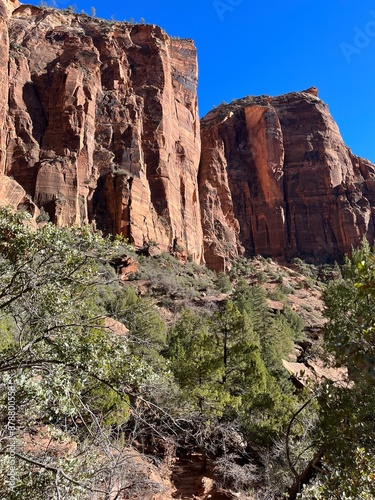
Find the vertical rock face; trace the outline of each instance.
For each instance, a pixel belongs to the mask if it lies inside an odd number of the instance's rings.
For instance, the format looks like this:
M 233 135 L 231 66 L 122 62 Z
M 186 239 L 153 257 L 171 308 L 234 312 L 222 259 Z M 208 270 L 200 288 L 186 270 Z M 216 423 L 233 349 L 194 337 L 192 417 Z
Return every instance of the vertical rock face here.
M 8 21 L 11 14 L 14 9 L 19 6 L 18 1 L 6 0 L 0 0 L 0 174 L 4 174 L 5 164 L 6 136 L 6 119 L 8 99 L 8 73 L 9 51 Z
M 375 234 L 374 203 L 375 165 L 353 155 L 343 142 L 338 129 L 326 106 L 317 96 L 317 90 L 313 88 L 304 92 L 293 93 L 278 97 L 249 97 L 218 108 L 209 113 L 202 121 L 202 157 L 199 177 L 206 260 L 215 270 L 225 267 L 225 259 L 242 253 L 272 256 L 296 256 L 322 258 L 333 258 L 347 252 L 365 236 L 372 240 Z
M 65 225 L 90 223 L 106 234 L 122 234 L 138 247 L 157 245 L 160 251 L 172 251 L 182 253 L 217 270 L 224 270 L 228 260 L 241 254 L 292 257 L 334 258 L 351 250 L 364 236 L 373 241 L 375 233 L 375 165 L 353 155 L 344 143 L 326 105 L 319 99 L 316 88 L 277 97 L 248 97 L 214 109 L 199 123 L 197 108 L 197 68 L 195 47 L 190 40 L 171 39 L 159 27 L 104 21 L 63 11 L 18 5 L 17 0 L 0 0 L 0 205 L 29 206 L 36 215 L 42 206 L 56 224 Z
M 9 96 L 7 154 L 5 172 L 19 183 L 38 205 L 46 210 L 54 222 L 61 225 L 79 224 L 91 222 L 105 233 L 121 233 L 138 247 L 156 242 L 161 250 L 181 249 L 200 262 L 202 255 L 202 236 L 197 178 L 200 153 L 200 126 L 198 117 L 196 92 L 197 78 L 196 51 L 191 41 L 170 39 L 159 27 L 147 25 L 133 25 L 95 20 L 86 16 L 22 5 L 14 12 L 9 24 L 10 49 L 9 70 Z
M 0 174 L 0 207 L 11 207 L 12 209 L 16 209 L 24 202 L 26 194 L 25 190 L 15 181 L 7 176 Z

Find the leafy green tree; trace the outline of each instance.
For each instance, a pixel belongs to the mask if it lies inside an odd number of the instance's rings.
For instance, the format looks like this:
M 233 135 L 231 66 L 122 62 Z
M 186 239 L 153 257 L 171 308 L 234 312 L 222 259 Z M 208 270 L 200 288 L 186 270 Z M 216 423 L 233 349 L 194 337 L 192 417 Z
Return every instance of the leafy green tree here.
M 371 251 L 368 243 L 364 242 L 361 248 L 353 252 L 352 260 L 347 259 L 343 270 L 343 279 L 332 282 L 324 296 L 325 302 L 327 307 L 326 314 L 328 322 L 324 337 L 326 349 L 334 355 L 337 365 L 347 367 L 352 378 L 358 378 L 369 377 L 370 381 L 375 379 L 375 338 L 374 329 L 375 307 L 375 256 Z
M 216 283 L 217 289 L 222 292 L 224 293 L 231 292 L 232 290 L 232 285 L 230 280 L 227 274 L 223 273 L 220 273 L 217 278 Z
M 132 354 L 149 363 L 156 369 L 161 369 L 164 365 L 163 358 L 160 353 L 166 347 L 166 326 L 156 309 L 154 304 L 150 298 L 137 295 L 135 291 L 129 287 L 124 287 L 116 284 L 105 291 L 101 298 L 105 308 L 109 315 L 124 324 L 129 330 L 127 337 L 129 349 Z
M 271 446 L 275 438 L 286 428 L 293 405 L 293 401 L 290 395 L 283 394 L 276 380 L 267 370 L 261 356 L 262 351 L 259 337 L 254 331 L 249 316 L 245 311 L 241 312 L 232 300 L 226 300 L 212 317 L 196 315 L 190 311 L 184 311 L 179 320 L 169 333 L 166 354 L 168 364 L 181 390 L 180 416 L 189 414 L 189 407 L 199 418 L 188 417 L 195 423 L 197 436 L 208 435 L 220 424 L 223 436 L 227 435 L 229 427 L 235 425 L 243 435 L 245 440 L 261 446 Z M 206 438 L 203 442 L 203 447 L 211 447 Z M 203 431 L 200 426 L 203 422 Z
M 272 316 L 267 305 L 266 295 L 263 289 L 259 285 L 249 286 L 245 279 L 241 278 L 238 282 L 233 298 L 234 302 L 240 311 L 246 312 L 253 326 L 253 329 L 259 340 L 261 348 L 261 356 L 267 368 L 268 373 L 276 379 L 285 392 L 290 393 L 291 385 L 288 381 L 288 375 L 282 364 L 282 359 L 286 357 L 293 347 L 292 339 L 300 336 L 302 326 L 296 317 L 287 308 L 285 314 L 280 314 L 275 317 Z
M 97 306 L 96 296 L 99 288 L 106 286 L 106 281 L 100 273 L 98 263 L 107 262 L 120 251 L 119 245 L 92 233 L 86 228 L 61 229 L 49 224 L 36 231 L 25 215 L 0 209 L 0 329 L 1 337 L 0 360 L 0 417 L 6 430 L 11 386 L 17 419 L 17 428 L 15 436 L 3 431 L 0 442 L 1 496 L 8 498 L 84 498 L 94 493 L 106 497 L 122 488 L 124 467 L 119 448 L 114 455 L 113 428 L 126 422 L 132 410 L 129 405 L 130 395 L 146 382 L 151 372 L 150 367 L 130 352 L 127 339 L 106 328 L 102 309 Z M 25 436 L 29 435 L 44 426 L 59 436 L 60 441 L 71 440 L 76 443 L 76 451 L 73 455 L 61 456 L 49 450 L 29 451 L 21 445 Z M 16 443 L 15 463 L 11 461 L 10 448 Z M 12 488 L 8 477 L 13 470 L 15 483 Z
M 360 446 L 352 450 L 350 465 L 348 460 L 344 466 L 330 463 L 325 476 L 319 476 L 316 481 L 306 486 L 298 497 L 305 500 L 324 500 L 339 499 L 343 498 L 353 500 L 373 500 L 374 496 L 375 466 L 375 460 L 373 455 Z
M 213 318 L 213 330 L 216 345 L 219 351 L 222 362 L 223 368 L 222 384 L 226 386 L 229 393 L 234 397 L 239 399 L 240 405 L 243 397 L 251 400 L 254 396 L 265 388 L 266 370 L 260 355 L 260 344 L 259 339 L 253 330 L 251 322 L 246 312 L 241 313 L 234 303 L 228 299 Z
M 270 331 L 272 319 L 266 300 L 266 295 L 264 289 L 258 285 L 250 286 L 243 277 L 238 282 L 233 297 L 233 301 L 241 312 L 246 312 L 252 324 L 254 331 L 258 337 L 262 348 L 263 355 L 267 356 L 267 339 L 270 335 Z
M 185 310 L 176 324 L 169 333 L 168 344 L 166 355 L 169 360 L 169 366 L 178 382 L 185 400 L 192 404 L 192 408 L 198 410 L 202 416 L 221 416 L 230 398 L 222 383 L 224 372 L 222 360 L 218 347 L 213 341 L 209 320 L 205 317 L 194 315 L 191 311 Z
M 246 313 L 241 313 L 232 301 L 228 300 L 222 306 L 211 318 L 198 316 L 189 311 L 185 311 L 169 335 L 167 355 L 170 367 L 188 401 L 195 401 L 194 405 L 208 418 L 217 417 L 226 420 L 237 419 L 241 415 L 249 415 L 256 397 L 266 392 L 268 376 L 266 368 L 261 358 L 261 352 L 259 340 L 253 331 L 251 322 Z
M 343 268 L 343 277 L 330 283 L 324 295 L 327 321 L 324 333 L 324 347 L 331 357 L 330 361 L 332 365 L 345 370 L 337 381 L 327 381 L 318 393 L 319 409 L 319 431 L 315 434 L 323 452 L 322 465 L 323 474 L 306 486 L 301 497 L 324 499 L 332 498 L 369 499 L 375 497 L 375 461 L 375 374 L 374 370 L 375 338 L 374 332 L 375 322 L 375 257 L 368 243 L 364 242 L 361 248 L 354 250 L 351 259 L 347 259 Z
M 287 425 L 295 404 L 293 396 L 293 388 L 288 375 L 282 364 L 282 359 L 286 357 L 292 348 L 292 338 L 299 336 L 302 328 L 301 323 L 287 308 L 285 314 L 273 316 L 268 308 L 265 291 L 259 285 L 251 286 L 242 277 L 238 282 L 233 297 L 233 301 L 239 310 L 248 317 L 252 325 L 253 334 L 260 347 L 260 357 L 266 369 L 265 383 L 253 399 L 249 399 L 242 409 L 241 420 L 245 433 L 253 442 L 269 446 L 278 435 Z

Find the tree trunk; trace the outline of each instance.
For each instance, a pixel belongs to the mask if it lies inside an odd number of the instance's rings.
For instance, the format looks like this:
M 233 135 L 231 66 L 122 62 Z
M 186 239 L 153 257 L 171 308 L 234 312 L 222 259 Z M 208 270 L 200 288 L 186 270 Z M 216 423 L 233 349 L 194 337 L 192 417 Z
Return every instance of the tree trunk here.
M 304 485 L 309 483 L 309 482 L 315 474 L 318 465 L 323 455 L 323 451 L 324 450 L 320 449 L 306 467 L 300 475 L 296 478 L 294 483 L 288 492 L 288 496 L 289 500 L 296 500 L 297 494 L 300 493 Z

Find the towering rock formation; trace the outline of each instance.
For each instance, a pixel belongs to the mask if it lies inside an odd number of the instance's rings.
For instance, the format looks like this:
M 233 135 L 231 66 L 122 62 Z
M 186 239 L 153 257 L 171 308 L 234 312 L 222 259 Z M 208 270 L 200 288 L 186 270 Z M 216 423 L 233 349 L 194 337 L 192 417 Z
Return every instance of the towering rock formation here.
M 8 99 L 8 72 L 9 50 L 8 21 L 14 9 L 19 6 L 18 0 L 0 0 L 0 174 L 4 174 L 5 162 L 6 140 L 6 119 Z
M 333 258 L 347 252 L 365 236 L 372 240 L 375 234 L 375 165 L 353 155 L 344 143 L 326 105 L 319 99 L 316 88 L 273 98 L 266 96 L 245 98 L 213 110 L 199 123 L 197 108 L 197 68 L 195 47 L 190 40 L 171 39 L 162 29 L 152 25 L 137 25 L 99 20 L 65 11 L 18 5 L 17 0 L 0 0 L 0 205 L 23 206 L 38 214 L 34 204 L 45 209 L 53 222 L 62 225 L 91 223 L 104 233 L 122 234 L 138 247 L 157 244 L 160 251 L 178 251 L 216 270 L 224 270 L 228 259 L 241 255 L 263 254 L 267 256 Z
M 372 240 L 375 234 L 375 165 L 353 155 L 345 145 L 326 105 L 317 96 L 317 89 L 312 88 L 305 91 L 272 98 L 266 96 L 245 98 L 211 111 L 202 121 L 202 155 L 199 179 L 205 247 L 205 257 L 209 266 L 215 269 L 224 269 L 225 259 L 242 253 L 270 256 L 296 256 L 322 258 L 333 258 L 347 252 L 365 236 Z
M 9 47 L 8 22 L 14 9 L 20 6 L 18 1 L 6 0 L 0 0 L 0 206 L 9 206 L 16 209 L 22 205 L 32 208 L 30 201 L 26 196 L 25 190 L 14 180 L 4 174 L 5 170 L 6 154 L 7 122 L 9 78 L 8 80 Z
M 202 237 L 197 177 L 200 153 L 200 127 L 197 109 L 197 71 L 195 47 L 191 41 L 172 39 L 156 26 L 119 23 L 96 20 L 88 16 L 21 5 L 14 13 L 9 23 L 10 52 L 9 57 L 9 99 L 5 172 L 19 183 L 39 207 L 43 207 L 57 224 L 66 225 L 92 222 L 105 233 L 121 233 L 138 247 L 155 242 L 163 250 L 180 248 L 200 262 L 202 254 Z

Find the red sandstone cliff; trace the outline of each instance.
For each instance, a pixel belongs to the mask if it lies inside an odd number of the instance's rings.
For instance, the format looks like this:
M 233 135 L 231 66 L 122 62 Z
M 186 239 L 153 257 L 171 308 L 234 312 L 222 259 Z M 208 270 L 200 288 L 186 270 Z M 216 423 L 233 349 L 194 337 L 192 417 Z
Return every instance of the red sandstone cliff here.
M 325 103 L 318 98 L 316 88 L 272 98 L 266 96 L 245 98 L 211 111 L 202 121 L 202 155 L 199 179 L 205 247 L 205 257 L 209 266 L 216 269 L 224 268 L 226 258 L 243 253 L 270 256 L 306 256 L 320 258 L 331 258 L 347 252 L 365 236 L 372 240 L 375 234 L 375 165 L 353 155 L 345 145 Z
M 2 68 L 9 64 L 9 80 L 2 88 L 9 88 L 9 101 L 5 103 L 3 91 L 0 103 L 0 120 L 4 120 L 4 108 L 7 112 L 6 143 L 5 173 L 15 179 L 39 207 L 44 207 L 53 221 L 60 225 L 92 223 L 105 233 L 121 233 L 139 247 L 154 241 L 164 251 L 178 247 L 200 262 L 202 254 L 202 237 L 197 179 L 200 151 L 200 127 L 197 109 L 197 71 L 195 47 L 191 41 L 172 39 L 156 26 L 108 22 L 56 10 L 22 6 L 16 9 L 8 22 L 10 46 L 8 59 L 3 51 L 0 55 Z M 5 138 L 1 137 L 3 153 Z M 2 33 L 6 36 L 3 21 Z
M 156 26 L 110 22 L 62 11 L 19 5 L 11 0 L 0 0 L 0 205 L 25 206 L 37 213 L 33 203 L 47 211 L 54 222 L 61 225 L 91 223 L 105 233 L 121 233 L 138 247 L 155 242 L 161 251 L 178 250 L 216 270 L 224 270 L 227 260 L 240 254 L 261 254 L 271 256 L 332 258 L 348 251 L 365 236 L 374 239 L 375 166 L 353 155 L 344 143 L 326 105 L 318 98 L 316 89 L 274 97 L 247 97 L 211 111 L 199 124 L 197 109 L 197 75 L 196 52 L 192 41 L 172 39 Z
M 8 78 L 9 42 L 8 27 L 8 22 L 13 10 L 19 6 L 18 0 L 0 0 L 0 174 L 4 173 L 5 163 L 6 139 L 6 119 L 8 100 L 8 87 L 9 83 Z

